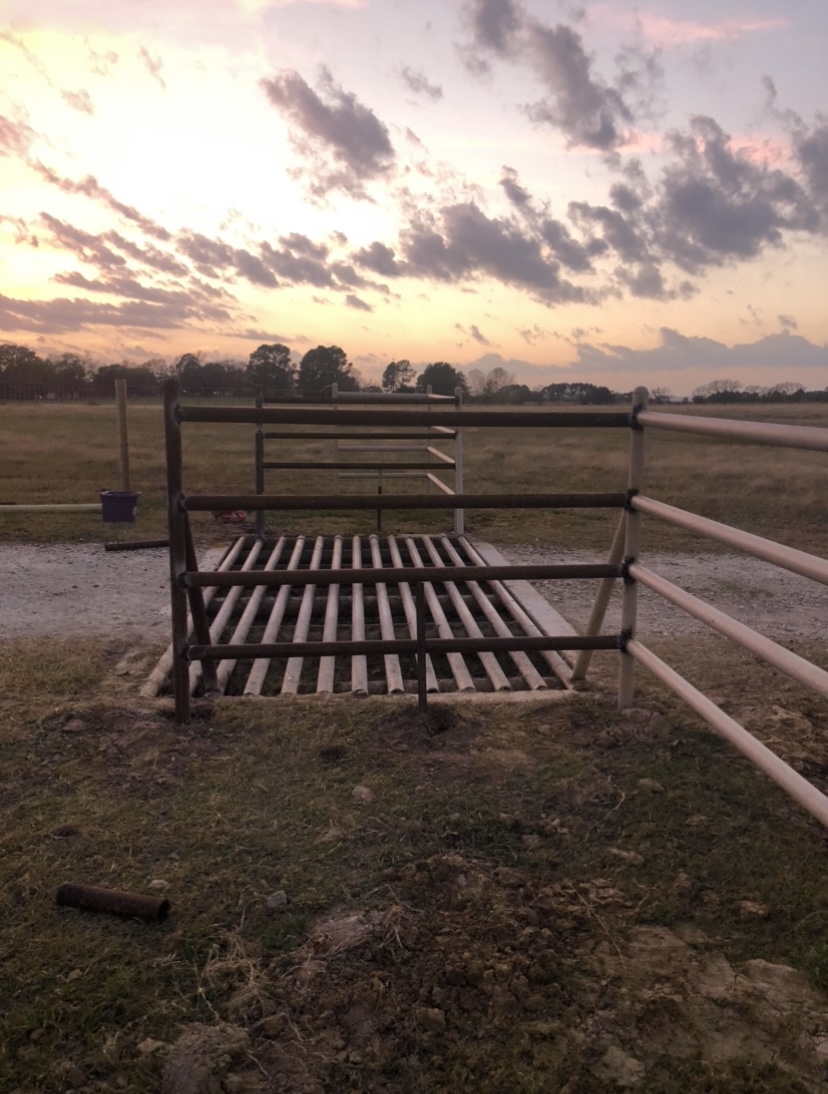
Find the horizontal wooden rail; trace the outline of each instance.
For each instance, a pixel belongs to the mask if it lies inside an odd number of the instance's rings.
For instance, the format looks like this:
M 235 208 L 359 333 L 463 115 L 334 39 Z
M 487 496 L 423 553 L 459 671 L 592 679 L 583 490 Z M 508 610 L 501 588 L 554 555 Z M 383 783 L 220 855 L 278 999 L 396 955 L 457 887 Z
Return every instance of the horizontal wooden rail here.
M 573 508 L 620 508 L 625 506 L 627 498 L 625 493 L 575 493 L 569 494 L 514 495 L 476 494 L 455 495 L 450 498 L 433 495 L 324 495 L 312 496 L 239 494 L 221 495 L 192 495 L 182 500 L 184 507 L 190 511 L 226 512 L 241 509 L 252 511 L 262 510 L 337 511 L 352 509 L 362 510 L 391 509 L 414 510 L 425 509 L 498 509 L 535 508 L 542 509 Z
M 390 420 L 401 426 L 495 427 L 580 428 L 608 427 L 629 429 L 632 420 L 629 412 L 579 412 L 444 410 L 369 409 L 363 410 L 293 407 L 266 407 L 260 408 L 192 406 L 179 404 L 176 415 L 178 422 L 198 422 L 252 424 L 275 424 L 388 427 Z
M 187 587 L 213 587 L 218 586 L 252 588 L 259 586 L 348 585 L 368 585 L 380 583 L 411 584 L 424 581 L 433 584 L 456 582 L 499 580 L 519 580 L 591 579 L 622 576 L 624 567 L 606 564 L 570 564 L 516 565 L 510 564 L 497 566 L 445 566 L 437 568 L 394 567 L 364 568 L 344 570 L 191 571 L 181 574 L 180 582 Z
M 580 649 L 619 650 L 622 640 L 621 635 L 587 636 L 532 636 L 525 635 L 509 638 L 486 637 L 482 638 L 428 638 L 422 643 L 416 639 L 388 639 L 382 640 L 261 643 L 214 645 L 189 645 L 186 656 L 191 660 L 258 659 L 278 657 L 328 656 L 338 654 L 352 655 L 415 653 L 423 647 L 427 653 L 565 650 Z
M 828 672 L 801 657 L 751 628 L 741 623 L 636 562 L 629 567 L 630 576 L 678 607 L 744 648 L 803 684 L 828 697 Z
M 752 764 L 761 770 L 815 817 L 828 827 L 828 798 L 728 715 L 707 697 L 637 640 L 631 639 L 626 646 L 626 651 L 664 683 L 673 693 L 684 701 L 712 727 L 748 758 Z
M 669 430 L 730 438 L 745 442 L 828 452 L 828 429 L 816 427 L 741 421 L 690 415 L 676 415 L 647 410 L 638 413 L 636 420 L 640 425 Z
M 630 499 L 633 508 L 659 517 L 672 524 L 716 540 L 752 556 L 779 566 L 790 571 L 824 584 L 828 584 L 828 561 L 819 557 L 735 528 L 650 498 L 638 495 Z

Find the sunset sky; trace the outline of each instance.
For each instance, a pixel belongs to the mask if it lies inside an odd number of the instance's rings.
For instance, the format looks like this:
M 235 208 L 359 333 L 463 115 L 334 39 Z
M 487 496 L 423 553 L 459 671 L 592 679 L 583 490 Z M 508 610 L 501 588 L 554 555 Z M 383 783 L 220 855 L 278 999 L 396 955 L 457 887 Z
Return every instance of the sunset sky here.
M 185 352 L 244 359 L 262 342 L 283 342 L 297 358 L 317 344 L 340 344 L 367 381 L 396 359 L 508 370 L 530 385 L 583 379 L 625 390 L 641 382 L 683 394 L 716 377 L 763 385 L 790 379 L 818 389 L 828 385 L 828 3 L 824 0 L 673 0 L 575 5 L 546 0 L 107 0 L 4 0 L 0 55 L 0 338 L 41 352 L 85 351 L 101 362 L 174 358 Z

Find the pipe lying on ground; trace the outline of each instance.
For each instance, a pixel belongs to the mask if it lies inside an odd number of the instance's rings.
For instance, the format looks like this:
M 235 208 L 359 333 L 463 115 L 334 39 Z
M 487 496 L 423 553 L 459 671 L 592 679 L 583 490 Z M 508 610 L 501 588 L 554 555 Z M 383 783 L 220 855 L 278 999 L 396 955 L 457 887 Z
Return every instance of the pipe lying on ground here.
M 56 902 L 58 906 L 73 907 L 88 911 L 100 911 L 129 918 L 135 918 L 150 922 L 162 922 L 167 918 L 170 908 L 170 901 L 165 898 L 129 894 L 106 888 L 92 886 L 79 883 L 63 883 L 56 891 Z
M 116 552 L 148 549 L 165 548 L 169 546 L 169 538 L 165 539 L 145 540 L 138 540 L 119 542 L 111 542 L 103 544 L 106 552 Z

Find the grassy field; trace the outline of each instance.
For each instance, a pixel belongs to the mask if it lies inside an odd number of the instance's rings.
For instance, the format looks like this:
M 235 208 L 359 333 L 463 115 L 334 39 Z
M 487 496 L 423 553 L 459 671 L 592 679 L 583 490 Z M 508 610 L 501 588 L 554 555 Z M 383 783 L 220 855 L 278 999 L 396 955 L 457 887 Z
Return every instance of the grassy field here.
M 71 647 L 36 642 L 0 647 L 0 776 L 3 786 L 0 1089 L 26 1092 L 204 1090 L 609 1091 L 618 1089 L 605 1053 L 613 1046 L 646 1065 L 645 1091 L 800 1091 L 809 1057 L 799 1042 L 816 1019 L 805 982 L 794 982 L 804 1011 L 775 996 L 773 1029 L 762 1026 L 769 999 L 749 992 L 711 1004 L 703 988 L 717 968 L 741 985 L 755 958 L 793 966 L 819 988 L 828 986 L 825 833 L 679 706 L 646 688 L 637 710 L 620 716 L 600 694 L 558 702 L 433 709 L 426 724 L 405 704 L 219 701 L 181 730 L 162 706 L 138 706 L 127 679 L 112 676 L 118 645 L 91 642 Z M 736 668 L 750 699 L 737 711 L 779 748 L 779 724 L 763 718 L 772 709 L 791 712 L 781 750 L 817 779 L 828 773 L 828 750 L 818 729 L 827 709 L 778 676 L 732 661 L 721 648 L 702 681 L 715 691 Z M 128 922 L 55 907 L 54 890 L 67 879 L 168 896 L 173 912 L 163 925 Z M 203 1027 L 238 1038 L 210 1074 L 230 1077 L 227 1087 L 175 1087 L 161 1077 L 186 1051 L 172 1047 L 183 1030 L 204 1037 Z M 682 948 L 677 969 L 662 965 L 642 983 L 599 975 L 600 962 L 627 954 L 631 939 Z M 705 1038 L 721 1037 L 722 1022 L 733 1027 L 734 1055 L 702 1064 Z M 758 1028 L 768 1043 L 763 1053 L 738 1049 Z
M 135 698 L 155 650 L 133 659 L 122 641 L 0 641 L 0 1090 L 24 1094 L 362 1091 L 607 1094 L 630 1086 L 650 1094 L 795 1094 L 824 1088 L 828 974 L 825 831 L 643 673 L 635 710 L 617 713 L 612 694 L 614 655 L 598 655 L 594 689 L 567 700 L 509 704 L 433 704 L 425 721 L 405 702 L 223 700 L 199 706 L 189 727 L 175 726 L 168 703 Z M 654 496 L 823 553 L 825 533 L 823 456 L 662 436 L 651 441 L 649 483 Z M 4 406 L 0 448 L 0 501 L 88 501 L 118 481 L 113 407 Z M 654 647 L 818 786 L 828 787 L 827 703 L 714 638 Z M 628 435 L 618 432 L 471 430 L 466 446 L 468 490 L 624 489 Z M 0 515 L 0 543 L 163 535 L 163 440 L 159 407 L 130 407 L 133 483 L 142 493 L 138 523 L 114 529 L 86 517 Z M 468 519 L 474 535 L 495 541 L 607 547 L 615 516 L 477 513 Z M 189 490 L 250 489 L 252 436 L 246 428 L 192 426 L 185 435 Z M 169 897 L 173 912 L 164 924 L 144 924 L 55 906 L 55 890 L 68 880 Z M 644 545 L 698 550 L 697 544 L 652 526 Z M 421 515 L 387 516 L 386 528 L 424 529 Z M 345 513 L 312 530 L 362 530 Z M 828 668 L 823 643 L 790 645 Z M 807 407 L 794 420 L 828 425 L 828 411 Z M 217 534 L 208 517 L 201 536 Z
M 648 436 L 646 492 L 662 500 L 752 531 L 822 553 L 828 544 L 828 460 L 822 454 L 710 440 L 650 430 Z M 4 406 L 0 436 L 0 502 L 97 502 L 99 490 L 119 486 L 115 407 L 39 404 Z M 477 428 L 463 433 L 468 492 L 616 491 L 626 489 L 628 434 L 626 430 L 517 430 Z M 481 538 L 506 543 L 551 543 L 569 547 L 595 547 L 602 552 L 610 544 L 617 513 L 579 510 L 544 513 L 527 510 L 505 512 L 481 511 L 468 514 L 468 530 Z M 185 489 L 192 493 L 253 490 L 253 430 L 242 425 L 185 425 Z M 165 533 L 165 482 L 163 429 L 160 406 L 132 404 L 129 411 L 132 487 L 142 492 L 134 536 L 155 538 Z M 103 525 L 95 514 L 0 514 L 0 542 L 98 540 L 128 536 L 134 530 Z M 281 530 L 323 532 L 373 530 L 373 513 L 304 517 L 299 514 L 273 514 L 269 521 Z M 741 417 L 828 426 L 828 406 L 815 404 L 798 407 L 737 407 Z M 331 473 L 268 472 L 268 489 L 274 492 L 329 492 L 335 487 Z M 644 526 L 644 547 L 696 551 L 700 541 L 650 519 Z M 446 516 L 415 513 L 387 513 L 383 521 L 387 531 L 437 530 L 446 527 Z M 269 458 L 331 458 L 332 446 L 326 442 L 286 446 L 269 441 Z M 351 492 L 374 491 L 373 480 L 349 480 L 347 487 Z M 213 519 L 198 513 L 192 520 L 209 534 Z M 392 487 L 400 492 L 416 490 L 412 482 L 398 482 Z

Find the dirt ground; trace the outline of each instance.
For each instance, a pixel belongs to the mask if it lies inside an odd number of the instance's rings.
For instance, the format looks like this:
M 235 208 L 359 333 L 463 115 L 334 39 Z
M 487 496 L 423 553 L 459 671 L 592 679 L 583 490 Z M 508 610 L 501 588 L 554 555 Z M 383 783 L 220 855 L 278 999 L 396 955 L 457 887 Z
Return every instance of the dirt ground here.
M 168 557 L 166 550 L 106 553 L 100 545 L 0 546 L 0 587 L 4 588 L 2 633 L 7 638 L 65 635 L 116 637 L 160 644 L 169 638 Z M 828 618 L 828 589 L 757 560 L 730 554 L 676 554 L 652 553 L 641 559 L 648 567 L 743 622 L 775 638 L 819 639 L 825 635 Z M 674 608 L 646 588 L 639 591 L 639 636 L 703 635 L 707 630 L 704 625 Z M 578 628 L 588 617 L 595 589 L 594 581 L 538 582 L 546 598 Z M 520 563 L 605 561 L 591 552 L 542 550 L 535 547 L 509 546 L 498 548 L 509 562 Z M 620 627 L 620 585 L 611 602 L 605 629 Z M 214 547 L 205 551 L 200 563 L 207 568 L 215 565 L 224 548 Z

